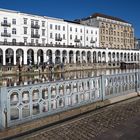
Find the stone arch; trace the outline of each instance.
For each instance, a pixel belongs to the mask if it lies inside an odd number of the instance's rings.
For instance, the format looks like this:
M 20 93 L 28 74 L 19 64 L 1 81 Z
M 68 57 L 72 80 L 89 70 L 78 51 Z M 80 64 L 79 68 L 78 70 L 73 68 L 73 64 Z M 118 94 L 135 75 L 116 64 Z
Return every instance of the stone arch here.
M 60 50 L 56 50 L 55 53 L 55 64 L 60 64 L 61 63 L 60 52 L 61 54 Z
M 87 53 L 87 62 L 90 63 L 91 63 L 91 52 L 89 50 Z
M 76 63 L 80 63 L 80 51 L 76 51 Z
M 23 63 L 24 59 L 24 51 L 21 49 L 17 49 L 16 52 L 16 60 L 17 64 L 21 65 L 25 64 Z
M 105 52 L 102 52 L 102 57 L 101 61 L 105 63 L 106 61 L 106 56 Z
M 111 52 L 108 53 L 109 62 L 111 62 L 112 58 Z
M 73 57 L 74 53 L 71 49 L 71 51 L 69 51 L 69 63 L 73 63 L 74 62 L 74 58 Z
M 82 59 L 82 63 L 86 63 L 86 52 L 84 51 L 81 52 Z
M 44 53 L 42 49 L 39 49 L 37 52 L 37 60 L 38 64 L 43 64 L 44 60 Z
M 68 51 L 64 50 L 62 52 L 62 61 L 65 65 L 67 62 L 67 52 Z
M 3 51 L 0 47 L 0 65 L 3 65 Z
M 50 64 L 52 63 L 52 50 L 50 48 L 49 51 L 48 49 L 46 53 L 47 57 L 47 63 Z
M 96 51 L 94 51 L 93 54 L 93 63 L 96 63 L 98 61 L 96 59 L 97 55 Z
M 102 59 L 101 53 L 99 50 L 98 55 L 98 62 L 101 63 L 101 57 Z
M 14 63 L 14 53 L 13 49 L 9 48 L 8 49 L 7 48 L 5 52 L 7 53 L 5 53 L 6 57 L 5 56 L 6 60 L 6 65 L 13 65 Z
M 29 65 L 34 64 L 34 53 L 33 49 L 29 49 L 27 52 L 27 64 Z

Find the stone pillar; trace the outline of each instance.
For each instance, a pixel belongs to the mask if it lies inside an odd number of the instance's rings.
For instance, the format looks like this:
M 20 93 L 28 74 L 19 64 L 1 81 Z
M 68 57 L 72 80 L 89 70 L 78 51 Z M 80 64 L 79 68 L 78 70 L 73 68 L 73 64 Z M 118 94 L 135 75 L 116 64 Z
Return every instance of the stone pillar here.
M 91 63 L 93 63 L 93 53 L 91 53 Z
M 24 60 L 23 64 L 26 65 L 27 65 L 27 50 L 24 50 L 24 58 L 23 62 Z
M 87 65 L 88 60 L 87 62 L 87 53 L 85 53 L 85 58 L 84 58 Z
M 76 63 L 76 53 L 74 51 L 73 56 L 73 61 L 75 65 Z
M 45 62 L 47 62 L 47 57 L 45 52 L 43 52 L 44 63 Z
M 96 51 L 96 62 L 97 64 L 99 59 L 98 58 L 98 53 Z
M 16 65 L 16 50 L 14 50 L 14 65 Z
M 38 63 L 37 56 L 37 51 L 34 51 L 34 64 L 37 64 Z
M 67 52 L 67 57 L 66 55 L 68 65 L 69 63 L 69 52 Z
M 55 65 L 55 52 L 52 52 L 52 61 Z
M 107 51 L 105 54 L 105 62 L 108 63 L 109 59 Z
M 3 50 L 3 65 L 6 65 L 6 61 L 5 50 Z
M 60 53 L 60 63 L 62 63 L 63 57 L 61 50 Z

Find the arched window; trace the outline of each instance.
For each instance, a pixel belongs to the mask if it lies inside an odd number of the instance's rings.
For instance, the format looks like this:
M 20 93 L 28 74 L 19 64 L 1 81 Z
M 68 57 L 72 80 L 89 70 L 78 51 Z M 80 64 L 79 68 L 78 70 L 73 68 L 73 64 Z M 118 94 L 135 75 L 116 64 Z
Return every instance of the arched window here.
M 12 39 L 12 44 L 15 45 L 16 43 L 16 39 Z
M 13 28 L 12 30 L 12 34 L 16 34 L 16 28 Z

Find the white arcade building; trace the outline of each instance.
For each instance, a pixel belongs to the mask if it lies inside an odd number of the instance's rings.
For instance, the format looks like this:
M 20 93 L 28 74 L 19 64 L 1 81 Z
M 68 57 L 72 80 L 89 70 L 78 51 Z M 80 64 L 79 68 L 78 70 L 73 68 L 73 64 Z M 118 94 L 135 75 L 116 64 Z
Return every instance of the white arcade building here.
M 131 61 L 140 61 L 140 52 L 137 50 L 127 50 L 111 49 L 105 48 L 107 49 L 100 48 L 99 43 L 99 28 L 91 26 L 84 25 L 74 22 L 61 19 L 44 16 L 33 15 L 10 10 L 0 9 L 0 66 L 15 65 L 27 65 L 31 64 L 52 63 L 56 64 L 61 63 L 67 64 L 66 63 L 74 64 L 72 63 L 91 63 L 106 62 L 106 63 L 110 62 Z

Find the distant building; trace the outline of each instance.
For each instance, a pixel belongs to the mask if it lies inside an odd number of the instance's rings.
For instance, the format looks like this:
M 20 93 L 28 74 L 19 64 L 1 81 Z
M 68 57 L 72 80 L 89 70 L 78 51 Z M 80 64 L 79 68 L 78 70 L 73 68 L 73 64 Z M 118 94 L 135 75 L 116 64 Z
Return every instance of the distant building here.
M 136 49 L 140 49 L 140 39 L 135 39 L 135 47 Z
M 131 24 L 120 19 L 108 16 L 101 14 L 95 14 L 85 19 L 81 20 L 81 22 L 69 21 L 67 20 L 43 16 L 34 15 L 11 10 L 0 9 L 0 66 L 5 66 L 6 69 L 11 70 L 11 66 L 32 65 L 60 64 L 67 64 L 90 63 L 117 63 L 123 61 L 135 61 L 140 59 L 140 51 L 130 50 L 134 48 L 134 30 Z
M 96 13 L 92 15 L 91 16 L 80 20 L 80 23 L 87 25 L 94 26 L 99 28 L 99 46 L 103 48 L 124 49 L 133 49 L 134 47 L 134 29 L 132 25 L 126 21 L 122 20 L 122 19 L 106 15 L 98 13 Z
M 17 65 L 17 63 L 24 64 L 26 64 L 25 65 L 30 63 L 35 64 L 46 62 L 47 62 L 49 58 L 54 63 L 62 62 L 62 59 L 64 62 L 63 56 L 61 51 L 61 54 L 59 48 L 81 48 L 85 49 L 95 48 L 99 47 L 99 29 L 96 27 L 84 25 L 80 24 L 76 22 L 55 18 L 44 16 L 33 15 L 11 10 L 0 9 L 0 64 L 3 65 Z M 76 61 L 76 54 L 73 54 L 74 55 L 70 55 L 72 60 Z M 69 59 L 65 56 L 65 62 L 69 62 L 70 59 Z M 58 48 L 56 53 L 55 53 L 54 47 Z M 67 53 L 67 57 L 69 52 L 64 51 L 66 56 Z M 48 49 L 49 46 L 52 49 Z M 53 56 L 48 56 L 51 54 Z M 80 55 L 78 52 L 77 54 Z M 75 52 L 70 52 L 73 53 Z

